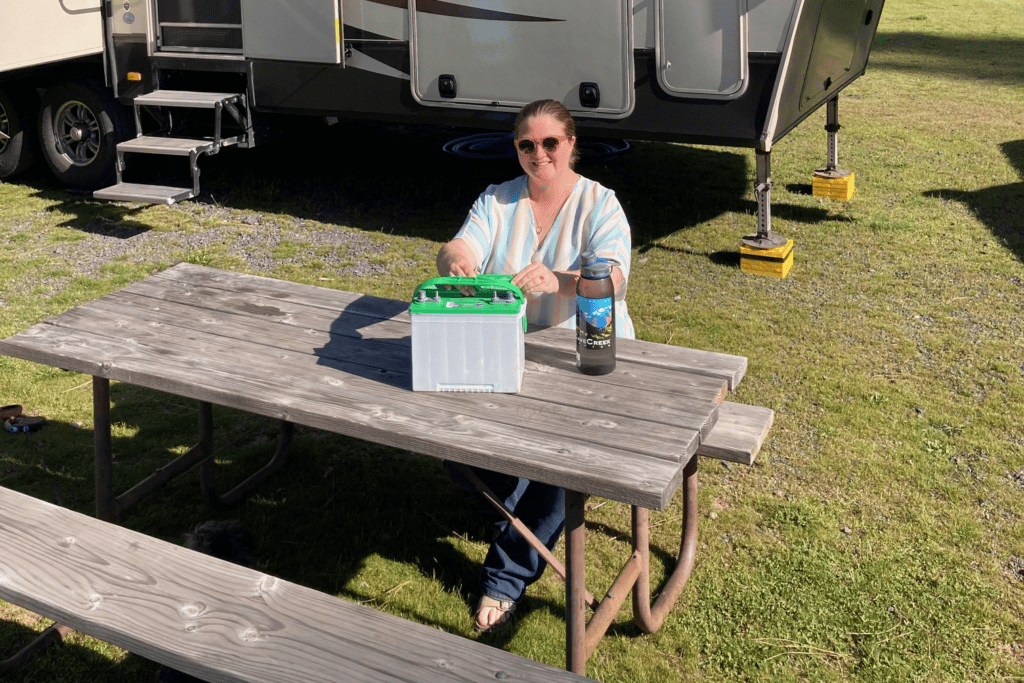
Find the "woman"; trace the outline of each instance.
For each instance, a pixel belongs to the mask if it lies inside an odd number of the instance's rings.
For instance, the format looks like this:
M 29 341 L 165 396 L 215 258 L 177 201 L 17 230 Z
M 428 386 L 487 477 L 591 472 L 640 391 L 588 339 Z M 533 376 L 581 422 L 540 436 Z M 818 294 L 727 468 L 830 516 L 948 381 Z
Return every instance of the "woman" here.
M 630 264 L 631 237 L 628 224 L 614 192 L 575 173 L 576 149 L 575 124 L 569 111 L 556 100 L 540 100 L 524 106 L 515 121 L 515 147 L 524 175 L 500 185 L 492 185 L 477 199 L 461 229 L 439 252 L 436 265 L 441 276 L 474 276 L 480 273 L 513 275 L 512 281 L 527 297 L 527 320 L 535 325 L 575 327 L 576 295 L 581 253 L 588 250 L 614 263 L 612 278 L 616 292 L 616 336 L 634 338 L 633 326 L 626 307 L 625 296 Z M 481 585 L 482 596 L 476 612 L 476 628 L 482 632 L 493 631 L 506 625 L 527 587 L 542 575 L 546 563 L 507 522 L 502 521 L 486 558 Z M 516 481 L 493 472 L 474 470 L 497 495 L 505 497 L 505 505 L 551 550 L 557 543 L 564 524 L 564 492 L 560 488 L 523 479 Z

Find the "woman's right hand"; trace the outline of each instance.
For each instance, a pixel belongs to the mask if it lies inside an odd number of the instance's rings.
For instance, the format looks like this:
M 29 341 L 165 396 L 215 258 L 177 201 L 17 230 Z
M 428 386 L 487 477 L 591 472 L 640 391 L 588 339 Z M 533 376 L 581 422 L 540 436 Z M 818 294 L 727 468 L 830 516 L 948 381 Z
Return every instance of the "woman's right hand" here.
M 464 277 L 475 277 L 478 273 L 474 255 L 466 243 L 459 239 L 454 239 L 442 247 L 437 257 L 436 264 L 439 275 L 443 277 L 451 276 Z M 469 296 L 475 294 L 476 287 L 459 287 L 461 294 Z
M 451 276 L 468 277 L 475 277 L 478 273 L 475 257 L 468 245 L 462 240 L 456 238 L 444 245 L 439 252 L 436 261 L 438 273 L 443 277 Z

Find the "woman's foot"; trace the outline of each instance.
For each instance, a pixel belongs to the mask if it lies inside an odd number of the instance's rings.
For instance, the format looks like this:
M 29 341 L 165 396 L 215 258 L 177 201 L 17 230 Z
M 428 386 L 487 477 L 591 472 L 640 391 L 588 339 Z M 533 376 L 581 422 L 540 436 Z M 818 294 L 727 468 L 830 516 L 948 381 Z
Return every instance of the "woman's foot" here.
M 480 633 L 491 633 L 499 631 L 508 626 L 512 621 L 516 606 L 516 602 L 495 599 L 485 595 L 479 600 L 475 616 L 475 630 Z

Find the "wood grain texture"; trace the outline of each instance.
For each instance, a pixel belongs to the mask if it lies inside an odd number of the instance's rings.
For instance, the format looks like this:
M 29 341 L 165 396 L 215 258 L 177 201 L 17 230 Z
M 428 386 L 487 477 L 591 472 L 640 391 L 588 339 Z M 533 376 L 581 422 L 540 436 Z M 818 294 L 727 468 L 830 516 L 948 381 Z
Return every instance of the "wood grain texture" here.
M 560 435 L 541 434 L 525 426 L 493 422 L 476 410 L 468 414 L 444 409 L 430 399 L 437 395 L 416 393 L 352 374 L 341 374 L 316 366 L 303 378 L 297 370 L 281 371 L 288 354 L 254 356 L 235 353 L 227 359 L 217 357 L 208 338 L 201 352 L 183 353 L 167 346 L 155 346 L 62 327 L 50 321 L 17 334 L 19 357 L 209 402 L 442 458 L 495 470 L 654 509 L 662 509 L 671 496 L 680 462 L 647 457 L 606 444 L 589 444 Z M 489 405 L 504 406 L 501 395 L 482 395 Z
M 325 682 L 380 683 L 422 681 L 491 683 L 496 680 L 566 682 L 591 680 L 464 638 L 412 622 L 140 534 L 0 487 L 0 598 L 139 655 L 215 683 L 308 683 Z
M 307 347 L 303 338 L 293 344 L 279 338 L 265 345 L 267 335 L 260 335 L 260 344 L 243 334 L 231 334 L 225 320 L 216 320 L 216 335 L 190 329 L 185 315 L 190 310 L 149 312 L 130 310 L 122 300 L 114 304 L 101 300 L 73 310 L 51 322 L 60 327 L 102 337 L 108 329 L 117 329 L 116 338 L 130 340 L 153 355 L 153 364 L 163 364 L 170 354 L 196 358 L 197 362 L 218 361 L 235 364 L 234 373 L 288 377 L 289 387 L 302 386 L 313 392 L 324 392 L 323 379 L 343 382 L 329 390 L 359 390 L 369 397 L 379 393 L 382 401 L 394 394 L 403 401 L 423 402 L 421 394 L 409 394 L 409 355 L 393 352 L 391 346 L 345 340 L 329 353 Z M 440 409 L 481 416 L 484 420 L 516 427 L 528 426 L 546 438 L 571 438 L 595 444 L 617 441 L 622 448 L 646 456 L 678 462 L 692 456 L 698 442 L 696 428 L 708 423 L 708 409 L 702 414 L 674 407 L 670 395 L 659 398 L 652 393 L 650 410 L 636 410 L 625 389 L 599 388 L 588 401 L 586 384 L 574 385 L 574 390 L 565 390 L 565 380 L 548 369 L 529 382 L 529 390 L 512 396 L 453 393 L 429 394 L 429 404 Z M 238 360 L 245 359 L 245 367 L 237 367 Z M 644 419 L 629 417 L 634 412 Z
M 740 383 L 747 369 L 747 361 L 745 357 L 636 340 L 617 339 L 617 356 L 619 360 L 668 369 L 684 370 L 690 373 L 727 380 L 730 392 Z M 266 293 L 280 301 L 291 301 L 330 308 L 340 293 L 336 290 L 306 286 L 259 276 L 239 274 L 191 264 L 180 264 L 154 277 L 164 277 L 180 284 L 187 283 L 191 286 L 204 285 L 208 287 L 261 294 Z M 381 309 L 388 312 L 387 317 L 403 321 L 408 320 L 408 311 L 396 308 L 396 301 L 364 295 L 345 293 L 354 306 L 349 309 L 368 315 L 378 315 Z M 538 346 L 549 346 L 557 349 L 574 348 L 574 332 L 561 328 L 533 329 L 527 336 Z
M 0 341 L 0 353 L 240 409 L 472 465 L 484 467 L 652 509 L 665 507 L 680 479 L 680 471 L 716 427 L 723 398 L 745 369 L 745 359 L 657 345 L 635 346 L 609 375 L 588 378 L 574 368 L 574 340 L 570 330 L 544 330 L 527 336 L 527 368 L 519 394 L 466 394 L 411 391 L 411 324 L 407 303 L 186 264 L 179 265 Z M 700 373 L 683 367 L 704 362 L 710 370 Z M 728 444 L 706 452 L 737 450 Z
M 333 360 L 338 368 L 386 381 L 389 376 L 394 385 L 407 390 L 411 385 L 410 325 L 398 323 L 405 336 L 390 335 L 386 338 L 366 337 L 336 331 L 322 321 L 318 327 L 309 327 L 306 319 L 298 330 L 291 326 L 295 316 L 288 313 L 289 323 L 277 323 L 223 310 L 204 309 L 201 314 L 187 304 L 117 293 L 75 309 L 85 316 L 103 317 L 118 328 L 117 336 L 138 334 L 122 328 L 136 320 L 152 327 L 159 326 L 161 335 L 166 337 L 194 332 L 216 338 L 224 337 L 240 344 L 256 343 L 272 347 L 270 351 L 285 350 L 315 356 L 322 366 Z M 568 413 L 582 406 L 588 411 L 694 430 L 707 434 L 715 419 L 714 407 L 725 394 L 725 381 L 709 379 L 690 383 L 685 375 L 678 388 L 661 373 L 642 368 L 636 373 L 626 368 L 601 380 L 579 375 L 571 355 L 556 359 L 554 352 L 546 351 L 542 362 L 530 361 L 527 366 L 527 380 L 516 398 L 495 398 L 518 406 L 518 398 L 533 398 L 548 404 L 558 404 Z M 53 322 L 75 328 L 70 312 Z M 639 405 L 635 399 L 638 388 L 644 391 L 646 402 Z M 206 306 L 219 306 L 212 297 L 206 297 Z M 462 397 L 463 402 L 481 399 Z M 673 440 L 663 441 L 671 447 Z
M 616 361 L 633 363 L 670 371 L 683 371 L 688 373 L 727 380 L 730 391 L 735 389 L 745 374 L 747 367 L 747 361 L 745 357 L 673 346 L 640 340 L 616 339 Z M 532 331 L 527 335 L 533 344 L 562 348 L 567 344 L 573 344 L 574 331 L 563 328 L 546 328 Z
M 774 421 L 774 411 L 766 408 L 729 402 L 720 405 L 718 422 L 707 437 L 703 439 L 697 450 L 698 455 L 752 465 Z

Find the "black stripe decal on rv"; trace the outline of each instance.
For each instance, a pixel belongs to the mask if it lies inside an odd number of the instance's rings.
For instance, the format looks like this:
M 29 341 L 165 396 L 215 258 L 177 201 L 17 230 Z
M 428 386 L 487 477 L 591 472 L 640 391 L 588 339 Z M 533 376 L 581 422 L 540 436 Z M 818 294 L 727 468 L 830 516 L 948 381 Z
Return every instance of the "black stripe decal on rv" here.
M 462 18 L 501 21 L 538 22 L 565 21 L 560 19 L 543 18 L 466 6 L 440 0 L 416 0 L 416 10 L 424 13 Z M 368 0 L 375 3 L 404 9 L 408 9 L 408 0 Z

